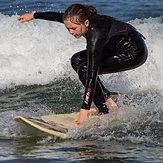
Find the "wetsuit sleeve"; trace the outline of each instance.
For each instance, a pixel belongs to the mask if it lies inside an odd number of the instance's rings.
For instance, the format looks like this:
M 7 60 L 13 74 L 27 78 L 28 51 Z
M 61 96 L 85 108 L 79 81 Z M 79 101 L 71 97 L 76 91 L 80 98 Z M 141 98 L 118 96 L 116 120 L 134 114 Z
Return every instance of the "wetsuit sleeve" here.
M 102 53 L 104 45 L 105 37 L 104 33 L 100 32 L 99 31 L 95 29 L 91 29 L 91 30 L 89 33 L 87 40 L 87 60 L 88 60 L 87 64 L 87 68 L 86 81 L 84 97 L 83 102 L 81 108 L 84 109 L 89 110 L 92 102 L 93 96 L 95 91 L 97 78 L 99 70 L 100 64 L 101 66 L 102 58 Z
M 51 12 L 37 12 L 39 13 L 34 13 L 34 18 L 37 19 L 41 19 L 53 21 L 57 21 L 58 22 L 63 23 L 63 18 L 62 20 L 63 13 Z

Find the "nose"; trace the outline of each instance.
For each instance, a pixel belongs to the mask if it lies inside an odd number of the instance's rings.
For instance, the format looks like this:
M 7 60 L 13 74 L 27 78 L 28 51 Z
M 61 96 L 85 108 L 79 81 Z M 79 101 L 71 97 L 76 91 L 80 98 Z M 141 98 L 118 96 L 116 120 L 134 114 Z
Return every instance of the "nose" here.
M 74 31 L 73 30 L 69 30 L 69 33 L 72 35 L 74 35 Z

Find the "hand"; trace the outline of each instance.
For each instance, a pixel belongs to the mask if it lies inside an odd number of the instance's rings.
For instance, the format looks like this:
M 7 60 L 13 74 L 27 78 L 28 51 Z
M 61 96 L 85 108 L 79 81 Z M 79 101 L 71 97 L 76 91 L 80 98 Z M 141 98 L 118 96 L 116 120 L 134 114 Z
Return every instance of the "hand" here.
M 18 19 L 21 23 L 30 21 L 31 20 L 34 18 L 34 13 L 28 13 L 30 14 L 25 14 L 19 17 Z
M 81 108 L 80 112 L 77 118 L 76 118 L 74 122 L 77 124 L 75 125 L 80 125 L 82 122 L 88 118 L 88 112 L 89 114 L 88 110 L 84 109 Z

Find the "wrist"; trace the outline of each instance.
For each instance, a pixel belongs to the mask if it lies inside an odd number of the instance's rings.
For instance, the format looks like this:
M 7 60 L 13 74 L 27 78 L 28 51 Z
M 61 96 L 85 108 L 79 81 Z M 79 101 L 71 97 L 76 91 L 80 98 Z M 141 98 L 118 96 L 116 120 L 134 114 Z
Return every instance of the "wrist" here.
M 32 19 L 36 18 L 35 17 L 35 12 L 32 12 L 31 15 Z

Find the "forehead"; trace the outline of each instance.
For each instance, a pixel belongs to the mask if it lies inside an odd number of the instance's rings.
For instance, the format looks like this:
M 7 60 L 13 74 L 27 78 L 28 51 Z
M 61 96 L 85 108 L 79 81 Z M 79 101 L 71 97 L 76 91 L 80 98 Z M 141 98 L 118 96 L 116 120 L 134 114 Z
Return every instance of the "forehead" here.
M 64 22 L 65 26 L 69 28 L 74 27 L 78 27 L 80 25 L 75 23 L 74 23 L 69 19 L 71 18 L 64 20 Z

